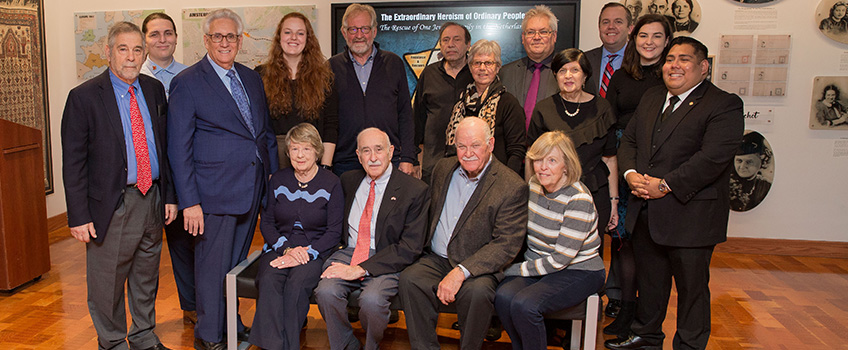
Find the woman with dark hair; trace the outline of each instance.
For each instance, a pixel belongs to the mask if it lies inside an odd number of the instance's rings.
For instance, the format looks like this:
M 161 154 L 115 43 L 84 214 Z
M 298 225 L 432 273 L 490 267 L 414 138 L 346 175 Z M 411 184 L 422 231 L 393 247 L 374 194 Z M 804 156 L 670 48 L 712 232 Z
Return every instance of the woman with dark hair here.
M 256 284 L 258 291 L 257 307 L 249 342 L 263 349 L 300 349 L 300 333 L 307 316 L 311 296 L 320 279 L 323 263 L 340 241 L 344 212 L 344 197 L 340 181 L 333 173 L 318 166 L 318 161 L 325 151 L 317 129 L 309 123 L 301 123 L 289 130 L 282 144 L 290 160 L 290 167 L 280 169 L 272 175 L 268 186 L 269 198 L 267 205 L 263 208 L 260 229 L 265 242 L 262 254 L 259 258 Z
M 469 116 L 478 117 L 486 121 L 492 131 L 495 140 L 494 149 L 492 153 L 498 160 L 520 174 L 526 151 L 526 135 L 524 127 L 524 111 L 517 99 L 503 86 L 498 77 L 498 73 L 502 65 L 501 56 L 501 49 L 498 42 L 482 39 L 474 43 L 469 50 L 469 65 L 473 80 L 460 95 L 459 100 L 454 106 L 446 132 L 446 156 L 456 155 L 455 142 L 455 136 L 456 128 L 460 121 Z
M 848 33 L 848 17 L 845 16 L 848 11 L 848 3 L 841 1 L 837 1 L 831 8 L 829 12 L 829 16 L 821 21 L 819 28 L 820 30 L 829 34 L 843 34 Z
M 584 174 L 579 180 L 590 190 L 597 210 L 599 233 L 614 229 L 618 223 L 617 203 L 619 199 L 618 192 L 618 175 L 616 152 L 615 117 L 607 100 L 584 91 L 583 86 L 591 74 L 592 68 L 584 53 L 577 49 L 572 48 L 555 53 L 552 62 L 552 71 L 555 75 L 560 91 L 556 94 L 538 102 L 532 114 L 528 132 L 528 142 L 535 142 L 544 132 L 560 130 L 574 142 Z M 526 164 L 528 179 L 533 164 Z
M 764 137 L 759 132 L 749 132 L 743 136 L 742 143 L 734 159 L 734 170 L 730 177 L 730 208 L 736 211 L 747 211 L 757 206 L 764 198 L 770 189 L 771 181 L 762 174 L 762 170 L 769 168 L 772 157 L 771 149 L 767 148 Z
M 593 198 L 586 185 L 580 182 L 581 174 L 581 164 L 573 143 L 562 131 L 552 131 L 543 134 L 534 142 L 527 154 L 527 166 L 534 174 L 529 181 L 530 192 L 528 205 L 529 211 L 526 242 L 527 248 L 522 261 L 511 265 L 504 272 L 505 278 L 497 289 L 494 302 L 496 311 L 512 342 L 512 349 L 547 349 L 546 330 L 543 315 L 577 305 L 601 288 L 604 278 L 604 265 L 599 253 L 601 238 L 598 233 L 598 222 Z
M 304 121 L 314 125 L 320 133 L 325 151 L 323 158 L 319 160 L 319 164 L 328 167 L 332 165 L 332 160 L 338 135 L 338 106 L 332 106 L 327 103 L 332 93 L 333 74 L 321 51 L 320 45 L 308 18 L 299 12 L 292 12 L 285 15 L 278 24 L 271 49 L 267 61 L 255 69 L 262 77 L 271 118 L 271 123 L 280 145 L 288 130 Z M 278 147 L 279 163 L 281 167 L 290 166 L 284 147 Z
M 816 102 L 815 106 L 817 111 L 816 114 L 816 118 L 819 123 L 824 126 L 835 126 L 848 123 L 848 112 L 843 105 L 839 102 L 840 94 L 839 88 L 833 84 L 828 84 L 823 90 L 821 99 Z
M 622 132 L 632 117 L 644 93 L 649 89 L 663 84 L 661 73 L 665 54 L 673 33 L 670 23 L 663 15 L 649 14 L 640 18 L 635 24 L 630 34 L 629 43 L 625 51 L 621 68 L 615 72 L 610 80 L 606 98 L 609 102 L 617 121 L 615 126 L 617 138 L 621 137 Z M 612 237 L 610 277 L 621 290 L 621 309 L 615 321 L 603 329 L 605 334 L 624 335 L 629 331 L 635 312 L 637 290 L 636 286 L 634 253 L 630 239 L 630 234 L 625 229 L 624 225 L 619 225 L 616 230 L 610 231 Z M 625 217 L 627 205 L 627 196 L 622 196 L 618 206 L 618 212 L 620 219 Z M 629 193 L 630 189 L 625 181 L 620 181 L 619 193 Z M 609 303 L 616 303 L 615 298 Z
M 697 27 L 700 24 L 692 18 L 691 15 L 694 8 L 692 0 L 675 0 L 671 5 L 672 16 L 668 17 L 672 25 L 673 31 L 674 33 L 681 32 L 692 33 Z

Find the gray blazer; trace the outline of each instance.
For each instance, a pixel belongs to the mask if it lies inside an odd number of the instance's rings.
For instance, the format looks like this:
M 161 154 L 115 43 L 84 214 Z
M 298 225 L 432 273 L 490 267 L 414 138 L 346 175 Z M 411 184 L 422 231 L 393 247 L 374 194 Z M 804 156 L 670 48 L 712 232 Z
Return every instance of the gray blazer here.
M 466 205 L 458 221 L 447 247 L 448 258 L 452 266 L 462 264 L 474 276 L 497 273 L 511 263 L 518 253 L 525 239 L 528 216 L 528 185 L 513 171 L 493 157 L 491 163 L 481 178 L 477 188 Z M 426 243 L 429 247 L 442 211 L 453 171 L 460 165 L 456 157 L 441 159 L 434 168 L 431 190 L 430 224 Z
M 507 91 L 517 98 L 521 106 L 524 107 L 528 88 L 524 86 L 525 76 L 528 70 L 527 66 L 529 58 L 525 56 L 502 67 L 498 75 L 502 83 L 505 87 Z M 541 75 L 540 86 L 536 103 L 558 92 L 559 90 L 555 76 L 550 70 L 543 70 Z

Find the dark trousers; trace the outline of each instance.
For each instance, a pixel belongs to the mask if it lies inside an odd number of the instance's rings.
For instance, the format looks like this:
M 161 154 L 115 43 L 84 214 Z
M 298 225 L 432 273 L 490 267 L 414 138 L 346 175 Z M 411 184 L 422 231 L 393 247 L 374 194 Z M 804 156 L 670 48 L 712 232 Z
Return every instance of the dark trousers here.
M 388 324 L 390 313 L 390 299 L 396 295 L 398 290 L 398 273 L 390 273 L 377 276 L 365 277 L 361 280 L 348 281 L 336 278 L 323 278 L 318 284 L 315 294 L 322 317 L 326 323 L 330 350 L 358 349 L 362 348 L 348 319 L 347 309 L 349 296 L 354 290 L 361 289 L 358 300 L 360 322 L 366 334 L 364 350 L 374 350 L 378 349 Z M 349 265 L 352 259 L 354 248 L 348 247 L 333 253 L 325 264 L 324 270 L 335 262 Z M 376 251 L 372 249 L 369 256 L 373 256 Z
M 604 270 L 593 271 L 564 269 L 544 276 L 531 277 L 511 276 L 506 278 L 497 289 L 494 303 L 497 314 L 510 338 L 513 349 L 547 349 L 547 336 L 543 314 L 565 309 L 581 303 L 590 295 L 597 292 L 603 284 L 604 276 Z
M 432 253 L 427 253 L 416 262 L 400 273 L 399 292 L 403 304 L 410 344 L 412 349 L 440 349 L 436 332 L 440 301 L 436 295 L 438 284 L 453 268 L 448 260 Z M 465 350 L 480 349 L 494 312 L 493 302 L 498 281 L 494 275 L 488 274 L 479 276 L 472 276 L 465 280 L 456 295 L 455 305 L 460 326 L 460 347 Z
M 639 214 L 633 234 L 633 243 L 635 255 L 637 282 L 639 293 L 636 316 L 631 328 L 634 333 L 657 345 L 661 345 L 665 336 L 661 329 L 667 310 L 673 277 L 678 294 L 677 309 L 677 331 L 673 340 L 673 349 L 705 349 L 709 339 L 711 327 L 710 315 L 709 266 L 714 246 L 698 247 L 693 248 L 665 246 L 655 243 L 650 235 L 647 208 L 643 208 Z
M 226 319 L 226 313 L 224 289 L 226 273 L 247 257 L 256 226 L 260 204 L 260 193 L 264 193 L 264 186 L 257 185 L 253 194 L 253 203 L 247 213 L 239 215 L 230 215 L 204 214 L 204 234 L 196 236 L 195 247 L 195 274 L 197 309 L 197 323 L 194 330 L 195 337 L 212 342 L 222 342 Z M 263 171 L 260 165 L 256 171 L 255 184 L 264 184 Z M 239 317 L 238 324 L 239 331 L 243 331 L 244 327 Z
M 181 309 L 187 311 L 196 311 L 194 260 L 195 250 L 195 237 L 193 236 L 184 229 L 184 221 L 183 212 L 179 211 L 175 220 L 165 227 L 165 231 L 168 248 L 172 263 L 172 267 L 177 288 L 179 299 Z
M 270 262 L 281 256 L 273 251 L 262 253 L 258 262 L 259 266 L 256 284 L 259 295 L 249 341 L 252 344 L 264 349 L 300 349 L 300 334 L 303 324 L 307 317 L 312 293 L 319 280 L 322 269 L 323 259 L 320 257 L 305 264 L 283 269 L 278 269 L 270 266 Z
M 128 349 L 127 342 L 134 348 L 142 349 L 152 347 L 160 342 L 155 333 L 155 301 L 158 289 L 159 267 L 162 242 L 162 229 L 164 216 L 158 184 L 154 184 L 144 196 L 134 187 L 127 187 L 121 202 L 113 215 L 104 240 L 100 243 L 91 242 L 86 244 L 86 278 L 88 293 L 88 305 L 93 324 L 97 332 L 99 349 Z M 125 284 L 127 301 L 132 321 L 131 328 L 127 330 L 125 295 Z

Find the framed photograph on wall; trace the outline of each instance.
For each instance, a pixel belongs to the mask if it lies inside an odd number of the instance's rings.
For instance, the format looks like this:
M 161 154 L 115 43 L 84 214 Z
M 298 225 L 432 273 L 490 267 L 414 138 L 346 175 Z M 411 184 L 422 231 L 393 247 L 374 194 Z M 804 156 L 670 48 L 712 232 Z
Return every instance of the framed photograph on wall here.
M 45 191 L 49 194 L 53 192 L 53 183 L 48 102 L 46 61 L 43 14 L 43 0 L 0 0 L 0 102 L 0 118 L 19 124 L 41 130 L 42 134 L 44 179 Z
M 830 76 L 826 77 L 820 76 L 814 78 L 813 90 L 812 93 L 810 119 L 809 124 L 811 129 L 831 129 L 848 130 L 848 112 L 845 93 L 848 92 L 848 77 L 844 76 Z

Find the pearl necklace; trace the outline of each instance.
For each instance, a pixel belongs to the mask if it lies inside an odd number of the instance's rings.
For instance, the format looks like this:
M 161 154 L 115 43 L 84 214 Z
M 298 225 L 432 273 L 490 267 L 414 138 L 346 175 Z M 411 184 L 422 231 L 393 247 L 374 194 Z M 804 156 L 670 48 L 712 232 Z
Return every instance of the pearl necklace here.
M 565 114 L 570 117 L 574 117 L 578 114 L 580 110 L 580 105 L 582 104 L 582 100 L 580 102 L 578 98 L 578 104 L 577 108 L 573 113 L 568 111 L 567 107 L 563 101 L 567 101 L 565 98 L 560 95 L 561 99 L 561 103 L 564 109 Z

